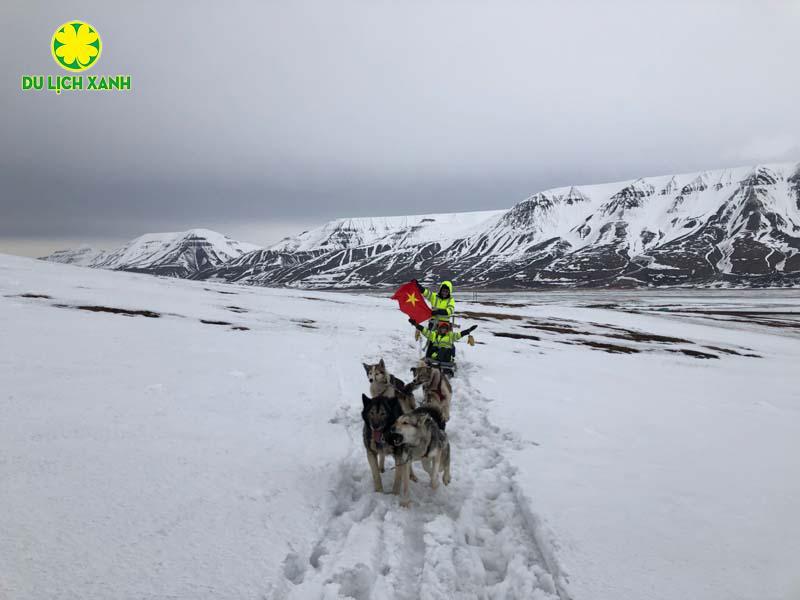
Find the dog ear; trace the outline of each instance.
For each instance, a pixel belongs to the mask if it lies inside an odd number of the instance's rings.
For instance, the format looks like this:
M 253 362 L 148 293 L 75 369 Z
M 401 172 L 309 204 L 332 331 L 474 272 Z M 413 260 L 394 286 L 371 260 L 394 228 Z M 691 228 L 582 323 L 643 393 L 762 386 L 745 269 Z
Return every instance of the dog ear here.
M 385 364 L 383 358 L 381 358 L 378 364 L 382 370 L 385 370 Z
M 370 368 L 370 367 L 368 364 L 364 363 L 362 363 L 362 367 L 363 366 L 366 373 L 369 374 Z
M 417 367 L 413 367 L 410 369 L 414 377 L 415 379 L 417 375 Z
M 446 424 L 441 413 L 438 409 L 431 407 L 433 409 L 431 411 L 426 413 L 426 419 L 437 426 L 440 430 L 444 431 Z
M 371 399 L 364 394 L 362 392 L 362 401 L 364 408 L 367 408 L 369 405 L 371 401 Z

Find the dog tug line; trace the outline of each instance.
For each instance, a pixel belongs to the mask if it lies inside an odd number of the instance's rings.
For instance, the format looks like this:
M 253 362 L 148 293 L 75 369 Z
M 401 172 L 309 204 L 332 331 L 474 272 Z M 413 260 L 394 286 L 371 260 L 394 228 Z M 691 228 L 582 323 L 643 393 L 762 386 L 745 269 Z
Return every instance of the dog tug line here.
M 383 358 L 376 364 L 363 364 L 370 384 L 370 396 L 362 394 L 363 439 L 376 493 L 384 491 L 380 473 L 385 472 L 385 457 L 391 454 L 395 463 L 395 475 L 392 493 L 401 495 L 401 506 L 410 507 L 410 480 L 418 481 L 413 469 L 413 462 L 419 462 L 430 477 L 431 489 L 438 489 L 440 472 L 444 485 L 450 484 L 450 444 L 445 429 L 450 416 L 452 389 L 449 378 L 456 374 L 455 343 L 467 336 L 469 345 L 474 345 L 472 334 L 477 325 L 455 332 L 453 287 L 451 281 L 443 281 L 437 293 L 425 288 L 416 279 L 398 288 L 393 297 L 416 330 L 416 338 L 423 337 L 427 340 L 425 356 L 412 370 L 413 380 L 407 384 L 387 371 Z M 422 387 L 422 402 L 417 406 L 414 391 Z M 427 327 L 420 324 L 427 321 Z

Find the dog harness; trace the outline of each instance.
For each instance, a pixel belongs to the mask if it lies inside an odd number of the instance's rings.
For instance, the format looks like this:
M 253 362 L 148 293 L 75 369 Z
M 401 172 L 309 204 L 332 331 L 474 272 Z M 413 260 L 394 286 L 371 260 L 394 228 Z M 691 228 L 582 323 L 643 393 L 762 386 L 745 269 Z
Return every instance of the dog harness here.
M 404 443 L 399 446 L 405 447 L 405 451 L 400 455 L 404 458 L 407 453 L 408 458 L 406 458 L 400 462 L 396 464 L 394 468 L 400 465 L 405 464 L 412 462 L 412 458 L 411 453 L 408 449 L 408 445 Z M 418 460 L 428 457 L 433 443 L 433 435 L 431 435 L 429 442 L 424 453 Z M 438 429 L 438 422 L 437 424 L 436 424 Z
M 429 393 L 435 393 L 438 397 L 440 402 L 444 400 L 444 394 L 443 390 L 444 376 L 440 375 L 439 385 L 438 385 L 437 389 L 428 389 Z

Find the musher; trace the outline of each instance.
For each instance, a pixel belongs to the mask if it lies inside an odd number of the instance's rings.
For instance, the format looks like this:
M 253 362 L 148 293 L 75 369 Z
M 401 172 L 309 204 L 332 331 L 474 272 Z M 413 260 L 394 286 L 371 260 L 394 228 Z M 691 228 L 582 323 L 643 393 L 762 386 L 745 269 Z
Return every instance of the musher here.
M 426 352 L 426 358 L 443 363 L 454 363 L 454 343 L 467 336 L 478 327 L 476 324 L 460 332 L 453 331 L 449 321 L 438 321 L 435 329 L 431 330 L 425 328 L 414 320 L 409 318 L 409 322 L 429 341 Z
M 413 282 L 423 297 L 429 301 L 433 316 L 427 328 L 433 329 L 437 321 L 449 321 L 453 315 L 455 307 L 455 302 L 453 296 L 453 286 L 451 281 L 443 281 L 438 292 L 434 292 L 424 287 L 414 278 Z

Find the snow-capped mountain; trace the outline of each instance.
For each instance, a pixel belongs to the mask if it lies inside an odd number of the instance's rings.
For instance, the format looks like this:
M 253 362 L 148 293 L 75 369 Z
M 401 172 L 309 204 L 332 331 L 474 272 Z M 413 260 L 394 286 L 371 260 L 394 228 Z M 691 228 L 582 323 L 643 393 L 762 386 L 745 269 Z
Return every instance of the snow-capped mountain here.
M 410 273 L 410 277 L 416 276 L 429 260 L 457 241 L 476 234 L 481 231 L 485 223 L 501 216 L 505 211 L 484 211 L 476 212 L 390 217 L 339 219 L 293 238 L 287 238 L 271 247 L 246 254 L 214 269 L 198 273 L 195 278 L 213 278 L 259 285 L 294 285 L 312 287 L 357 287 L 392 283 Z
M 42 259 L 48 261 L 74 265 L 79 266 L 89 266 L 96 261 L 101 260 L 105 256 L 106 252 L 102 250 L 97 249 L 84 245 L 77 248 L 56 251 Z
M 315 229 L 304 232 L 297 236 L 286 238 L 268 249 L 279 252 L 292 252 L 316 250 L 336 250 L 373 245 L 386 246 L 393 248 L 410 246 L 466 236 L 491 217 L 498 216 L 505 211 L 482 211 L 474 212 L 387 217 L 337 219 Z
M 357 287 L 400 283 L 414 277 L 429 279 L 454 278 L 460 285 L 520 288 L 546 286 L 710 285 L 720 283 L 739 285 L 794 285 L 800 283 L 800 164 L 776 164 L 655 177 L 598 185 L 561 187 L 537 193 L 506 211 L 404 217 L 340 219 L 265 249 L 246 254 L 195 276 L 260 285 L 288 285 L 310 287 Z
M 800 162 L 651 177 L 599 185 L 569 186 L 536 193 L 508 210 L 392 217 L 338 219 L 264 249 L 237 242 L 209 230 L 145 235 L 114 251 L 89 259 L 90 250 L 62 251 L 47 258 L 61 262 L 81 262 L 89 266 L 249 284 L 328 288 L 352 288 L 399 284 L 413 278 L 427 280 L 454 279 L 459 286 L 521 288 L 548 286 L 735 285 L 758 286 L 800 286 Z
M 106 252 L 87 249 L 60 251 L 43 258 L 46 260 L 107 269 L 131 271 L 178 277 L 189 277 L 203 270 L 207 270 L 257 249 L 256 245 L 233 240 L 219 233 L 205 229 L 193 229 L 185 232 L 145 234 L 112 251 Z

